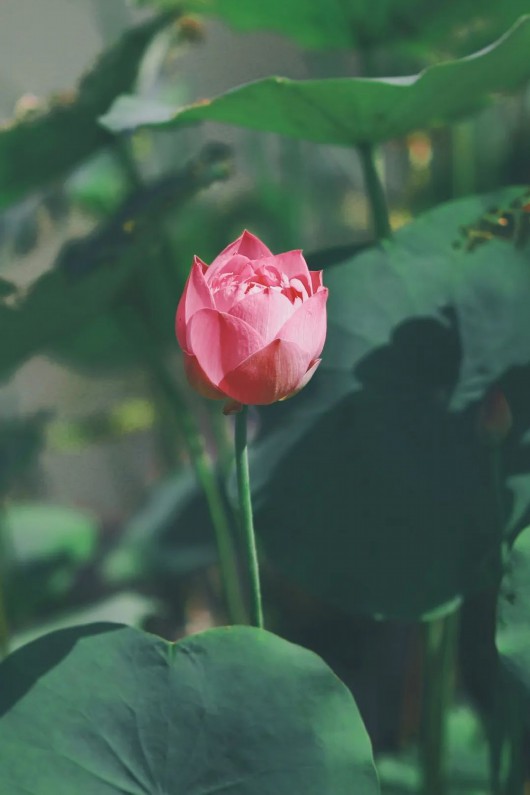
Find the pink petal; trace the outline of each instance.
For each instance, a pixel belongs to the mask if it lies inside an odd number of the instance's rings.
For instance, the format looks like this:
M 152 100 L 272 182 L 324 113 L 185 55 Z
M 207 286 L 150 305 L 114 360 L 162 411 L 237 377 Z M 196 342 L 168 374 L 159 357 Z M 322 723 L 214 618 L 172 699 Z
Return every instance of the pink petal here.
M 243 319 L 259 333 L 265 344 L 273 339 L 278 331 L 292 315 L 296 308 L 287 297 L 278 290 L 273 290 L 266 288 L 258 293 L 250 293 L 233 305 L 229 311 L 231 315 Z
M 253 234 L 245 230 L 240 237 L 226 247 L 213 261 L 210 266 L 210 270 L 214 273 L 236 254 L 242 255 L 251 260 L 259 259 L 272 256 L 272 252 Z
M 311 379 L 322 360 L 320 358 L 309 364 L 310 365 L 308 369 L 295 389 L 295 390 L 285 397 L 284 399 L 289 399 L 299 393 L 307 384 Z
M 191 353 L 196 356 L 199 364 L 206 376 L 213 385 L 217 386 L 226 374 L 234 369 L 242 362 L 264 345 L 262 338 L 256 331 L 243 320 L 211 309 L 202 309 L 193 315 L 188 327 L 188 340 Z
M 289 279 L 295 278 L 300 280 L 309 294 L 311 294 L 310 283 L 310 273 L 301 250 L 294 250 L 282 253 L 260 261 L 259 264 L 260 268 L 265 267 L 273 267 L 283 274 Z
M 195 256 L 191 270 L 182 295 L 178 305 L 176 317 L 176 333 L 179 344 L 183 350 L 189 352 L 187 336 L 187 326 L 192 315 L 201 308 L 213 308 L 214 304 L 212 295 L 204 277 L 204 272 L 208 266 Z
M 252 260 L 259 259 L 266 257 L 272 256 L 272 252 L 268 248 L 259 238 L 247 230 L 244 231 L 238 240 L 239 244 L 238 253 L 242 254 Z
M 284 398 L 294 391 L 308 369 L 309 356 L 296 344 L 277 339 L 249 357 L 236 368 L 227 374 L 219 384 L 219 388 L 234 400 L 244 404 L 261 405 L 273 403 Z
M 239 254 L 234 254 L 222 262 L 215 265 L 213 264 L 209 266 L 206 272 L 205 277 L 210 285 L 216 285 L 229 274 L 239 276 L 242 280 L 253 274 L 254 269 L 247 257 Z
M 297 307 L 295 312 L 292 316 L 277 333 L 276 337 L 282 340 L 295 343 L 308 354 L 309 360 L 315 360 L 320 354 L 325 343 L 327 322 L 326 313 L 326 304 L 328 293 L 327 287 L 320 290 Z
M 309 271 L 309 275 L 311 280 L 312 294 L 316 293 L 319 288 L 323 286 L 323 280 L 322 276 L 323 272 L 321 271 Z
M 212 399 L 224 399 L 226 396 L 215 387 L 208 378 L 200 366 L 195 356 L 184 353 L 184 367 L 187 378 L 191 386 L 200 394 L 204 397 Z

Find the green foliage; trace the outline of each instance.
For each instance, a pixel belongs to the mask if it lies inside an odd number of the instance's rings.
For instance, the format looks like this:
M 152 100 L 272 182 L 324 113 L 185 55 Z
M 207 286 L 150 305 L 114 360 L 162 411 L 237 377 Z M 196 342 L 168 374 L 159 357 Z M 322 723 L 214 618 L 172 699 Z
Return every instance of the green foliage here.
M 488 750 L 485 736 L 476 714 L 467 706 L 461 705 L 452 709 L 448 716 L 447 734 L 448 758 L 448 795 L 490 795 L 488 775 Z M 419 772 L 417 755 L 409 752 L 399 756 L 384 755 L 377 758 L 377 767 L 383 795 L 414 795 L 420 791 L 421 784 Z
M 527 527 L 517 538 L 510 554 L 501 587 L 498 606 L 498 621 L 496 643 L 501 660 L 509 672 L 522 687 L 530 704 L 530 636 L 528 631 L 530 619 L 530 527 Z
M 530 77 L 530 65 L 525 55 L 530 49 L 530 17 L 525 17 L 491 47 L 471 57 L 434 65 L 416 76 L 384 79 L 341 78 L 321 80 L 296 81 L 281 77 L 269 77 L 234 89 L 214 99 L 202 100 L 191 106 L 179 108 L 133 96 L 121 96 L 101 120 L 106 128 L 115 132 L 142 127 L 164 128 L 180 126 L 199 121 L 217 121 L 267 131 L 315 142 L 349 146 L 383 141 L 404 135 L 417 129 L 450 123 L 482 106 L 493 93 L 515 90 Z
M 6 419 L 0 422 L 0 494 L 5 496 L 12 484 L 35 460 L 43 445 L 45 427 L 49 418 L 45 413 L 41 412 L 29 417 Z
M 168 286 L 179 285 L 176 274 L 171 274 L 168 281 L 160 284 L 160 267 L 172 267 L 171 256 L 165 248 L 154 219 L 165 209 L 178 207 L 198 190 L 216 180 L 225 178 L 229 172 L 227 147 L 212 145 L 193 159 L 179 172 L 135 193 L 124 202 L 112 217 L 85 238 L 71 241 L 63 247 L 53 269 L 41 276 L 24 296 L 16 296 L 15 300 L 0 302 L 0 334 L 11 343 L 2 347 L 0 354 L 0 376 L 5 376 L 36 352 L 47 348 L 84 365 L 106 365 L 136 360 L 134 348 L 110 311 L 141 268 L 146 281 L 136 282 L 136 294 L 128 294 L 127 301 L 140 307 L 159 324 L 164 341 L 173 336 L 173 317 L 176 305 Z M 110 341 L 105 335 L 110 331 Z
M 98 538 L 98 526 L 94 518 L 81 511 L 43 503 L 15 503 L 6 508 L 2 516 L 2 530 L 6 557 L 4 561 L 7 603 L 11 623 L 16 626 L 26 623 L 38 615 L 45 615 L 59 606 L 69 592 L 81 567 L 90 561 L 95 551 Z
M 98 268 L 89 273 L 77 278 L 63 268 L 56 268 L 44 274 L 31 287 L 25 296 L 19 298 L 15 304 L 0 303 L 0 333 L 3 339 L 9 339 L 9 345 L 2 346 L 0 353 L 0 375 L 5 377 L 28 358 L 44 348 L 73 333 L 102 312 L 128 280 L 139 263 L 139 259 L 135 251 L 128 251 L 126 255 L 116 261 L 100 263 Z
M 306 48 L 335 49 L 364 48 L 378 45 L 412 43 L 422 50 L 434 47 L 462 51 L 464 46 L 482 46 L 510 26 L 518 17 L 529 10 L 528 0 L 508 0 L 501 4 L 493 0 L 462 0 L 458 1 L 432 0 L 427 4 L 421 0 L 381 0 L 376 4 L 368 0 L 305 0 L 269 0 L 265 3 L 243 3 L 238 0 L 187 0 L 186 7 L 194 11 L 217 16 L 240 31 L 267 30 L 287 35 Z M 180 0 L 139 0 L 140 4 L 168 9 L 182 6 Z
M 31 791 L 33 795 L 116 795 L 158 791 L 173 795 L 198 795 L 226 790 L 238 795 L 321 795 L 326 792 L 336 795 L 375 795 L 379 791 L 368 738 L 351 694 L 318 656 L 264 631 L 243 627 L 221 628 L 187 638 L 174 645 L 134 630 L 108 623 L 54 633 L 16 652 L 0 666 L 0 677 L 5 685 L 0 692 L 0 760 L 3 787 L 11 793 Z
M 113 549 L 105 561 L 103 567 L 104 577 L 112 585 L 141 580 L 161 583 L 161 579 L 176 579 L 215 563 L 216 557 L 213 529 L 194 475 L 186 470 L 158 484 L 153 490 L 148 501 L 126 525 L 117 548 Z
M 129 31 L 117 45 L 107 53 L 83 79 L 74 95 L 52 99 L 46 109 L 33 112 L 26 117 L 14 121 L 0 130 L 0 207 L 4 207 L 20 199 L 30 191 L 61 177 L 111 140 L 97 122 L 98 116 L 107 109 L 114 98 L 133 87 L 140 60 L 153 36 L 172 18 L 162 14 Z
M 322 599 L 352 611 L 415 620 L 444 609 L 497 577 L 498 539 L 487 454 L 475 432 L 476 405 L 490 384 L 513 372 L 517 374 L 508 394 L 518 421 L 510 442 L 514 460 L 521 436 L 530 426 L 528 403 L 530 344 L 530 273 L 528 248 L 486 232 L 477 246 L 471 233 L 483 230 L 483 217 L 497 217 L 492 210 L 521 204 L 522 189 L 508 189 L 499 193 L 444 204 L 397 232 L 394 239 L 329 270 L 324 279 L 330 290 L 328 335 L 323 362 L 313 381 L 297 399 L 262 411 L 266 430 L 251 463 L 258 533 L 269 556 L 285 575 Z
M 174 172 L 137 188 L 92 233 L 67 245 L 60 254 L 56 266 L 71 273 L 73 281 L 84 282 L 85 275 L 99 270 L 102 278 L 116 266 L 111 263 L 136 259 L 141 265 L 128 281 L 126 293 L 118 295 L 116 301 L 101 307 L 101 311 L 82 326 L 77 325 L 72 334 L 57 336 L 52 345 L 53 355 L 71 365 L 83 368 L 107 369 L 138 364 L 138 353 L 126 332 L 116 309 L 122 303 L 133 305 L 155 332 L 161 344 L 174 343 L 174 316 L 176 303 L 187 274 L 189 263 L 179 260 L 168 242 L 163 221 L 179 214 L 195 193 L 217 181 L 226 179 L 231 174 L 231 149 L 221 144 L 211 143 Z

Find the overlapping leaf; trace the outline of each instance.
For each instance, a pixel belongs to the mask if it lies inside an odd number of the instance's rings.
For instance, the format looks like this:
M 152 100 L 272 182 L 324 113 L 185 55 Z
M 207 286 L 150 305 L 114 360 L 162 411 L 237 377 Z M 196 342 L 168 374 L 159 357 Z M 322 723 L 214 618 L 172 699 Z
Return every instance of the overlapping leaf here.
M 314 0 L 310 4 L 304 0 L 270 0 L 266 3 L 242 3 L 237 0 L 187 0 L 186 7 L 204 14 L 215 15 L 241 31 L 268 30 L 289 36 L 302 45 L 310 48 L 341 49 L 389 44 L 412 43 L 423 49 L 434 46 L 462 51 L 462 47 L 471 43 L 481 46 L 509 27 L 521 14 L 529 11 L 527 0 L 508 0 L 501 4 L 492 0 L 464 0 L 448 3 L 443 0 L 432 0 L 428 3 L 417 0 L 380 0 L 376 5 L 368 0 Z M 142 4 L 167 9 L 181 5 L 180 0 L 137 0 Z
M 530 78 L 530 64 L 526 55 L 530 49 L 530 17 L 524 17 L 503 37 L 486 49 L 469 57 L 434 65 L 417 76 L 379 79 L 345 78 L 298 81 L 280 77 L 269 77 L 234 89 L 213 99 L 201 99 L 193 105 L 179 108 L 135 96 L 121 96 L 102 119 L 103 126 L 115 132 L 147 126 L 156 128 L 175 127 L 199 121 L 215 121 L 267 131 L 315 142 L 350 146 L 359 144 L 379 142 L 404 135 L 416 129 L 445 124 L 468 114 L 483 104 L 494 93 L 515 90 Z
M 33 795 L 130 795 L 161 792 L 171 795 L 200 795 L 227 790 L 237 795 L 321 795 L 328 792 L 337 795 L 376 795 L 379 791 L 369 740 L 350 692 L 316 655 L 264 631 L 243 627 L 221 628 L 187 638 L 174 645 L 120 625 L 98 624 L 51 634 L 16 652 L 0 666 L 0 765 L 3 788 L 11 794 L 29 792 Z
M 507 227 L 494 219 L 501 218 L 516 228 L 509 205 L 524 206 L 524 189 L 510 189 L 497 194 L 455 201 L 432 211 L 397 233 L 394 239 L 329 270 L 324 277 L 330 291 L 328 338 L 320 370 L 300 397 L 263 411 L 267 432 L 257 446 L 252 466 L 257 528 L 271 561 L 307 590 L 345 609 L 415 620 L 446 608 L 465 594 L 495 580 L 499 542 L 487 451 L 478 441 L 475 427 L 477 403 L 490 385 L 500 381 L 506 389 L 517 422 L 505 450 L 507 474 L 523 473 L 530 465 L 519 442 L 530 424 L 527 395 L 530 382 L 530 256 L 528 244 L 516 245 L 513 237 L 502 238 Z M 529 507 L 517 504 L 519 524 Z
M 97 123 L 98 116 L 106 110 L 115 97 L 132 88 L 141 58 L 152 38 L 171 17 L 163 15 L 146 22 L 126 34 L 120 42 L 101 59 L 82 81 L 77 92 L 52 100 L 48 108 L 30 113 L 24 118 L 14 120 L 0 130 L 0 208 L 23 197 L 26 193 L 61 177 L 103 145 L 109 143 L 109 137 Z

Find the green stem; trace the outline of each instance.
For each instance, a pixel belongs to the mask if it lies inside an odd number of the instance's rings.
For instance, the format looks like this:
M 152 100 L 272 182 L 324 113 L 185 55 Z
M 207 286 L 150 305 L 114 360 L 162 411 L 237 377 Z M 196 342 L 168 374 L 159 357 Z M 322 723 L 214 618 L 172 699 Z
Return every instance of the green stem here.
M 514 683 L 498 661 L 494 713 L 489 735 L 491 784 L 493 795 L 523 795 L 525 783 L 523 759 L 523 718 L 521 711 L 520 698 Z M 504 570 L 510 555 L 511 541 L 505 536 L 507 511 L 504 501 L 502 447 L 496 444 L 490 451 L 491 482 L 494 498 L 501 558 L 500 565 Z
M 4 659 L 9 654 L 9 638 L 10 636 L 6 613 L 3 584 L 0 580 L 0 660 Z
M 263 629 L 263 619 L 258 561 L 253 521 L 253 516 L 251 498 L 247 440 L 247 423 L 248 407 L 245 406 L 236 416 L 235 439 L 236 467 L 241 527 L 243 546 L 244 558 L 250 581 L 250 596 L 251 600 L 250 609 L 251 624 Z
M 452 697 L 458 633 L 458 613 L 454 612 L 442 618 L 427 623 L 424 628 L 424 674 L 423 717 L 420 741 L 420 758 L 422 777 L 422 795 L 445 795 L 447 791 L 447 715 Z
M 452 169 L 453 197 L 459 197 L 468 195 L 474 192 L 476 181 L 476 156 L 475 129 L 475 122 L 466 121 L 454 125 L 451 130 L 452 140 Z
M 215 473 L 205 449 L 202 435 L 194 419 L 176 385 L 149 339 L 149 334 L 143 329 L 142 322 L 132 312 L 123 313 L 126 323 L 126 327 L 134 336 L 136 343 L 146 365 L 166 397 L 185 442 L 195 474 L 206 498 L 215 534 L 222 582 L 230 623 L 247 624 L 247 615 L 241 588 L 236 552 L 224 504 Z
M 6 657 L 9 653 L 10 635 L 5 598 L 4 584 L 3 580 L 6 569 L 9 564 L 9 553 L 8 540 L 6 536 L 3 513 L 3 509 L 0 509 L 0 660 Z
M 389 218 L 388 208 L 383 187 L 377 171 L 375 163 L 374 150 L 372 146 L 368 144 L 363 144 L 358 146 L 368 200 L 371 206 L 373 223 L 375 235 L 377 239 L 389 238 L 392 234 Z

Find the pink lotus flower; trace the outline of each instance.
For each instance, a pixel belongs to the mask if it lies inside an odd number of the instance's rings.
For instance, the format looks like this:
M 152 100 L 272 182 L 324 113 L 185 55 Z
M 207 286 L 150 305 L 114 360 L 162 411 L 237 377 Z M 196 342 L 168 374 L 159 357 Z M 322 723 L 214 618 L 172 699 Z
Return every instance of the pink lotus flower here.
M 216 399 L 229 399 L 233 407 L 239 404 L 269 404 L 286 398 L 298 392 L 310 379 L 318 366 L 326 335 L 326 303 L 328 291 L 322 284 L 322 273 L 309 271 L 301 252 L 297 250 L 275 255 L 255 236 L 246 231 L 219 254 L 209 267 L 196 256 L 177 310 L 176 331 L 179 343 L 184 352 L 186 373 L 191 385 L 205 396 Z

